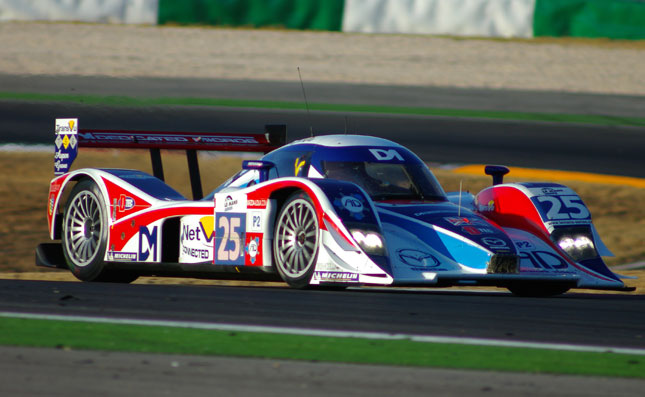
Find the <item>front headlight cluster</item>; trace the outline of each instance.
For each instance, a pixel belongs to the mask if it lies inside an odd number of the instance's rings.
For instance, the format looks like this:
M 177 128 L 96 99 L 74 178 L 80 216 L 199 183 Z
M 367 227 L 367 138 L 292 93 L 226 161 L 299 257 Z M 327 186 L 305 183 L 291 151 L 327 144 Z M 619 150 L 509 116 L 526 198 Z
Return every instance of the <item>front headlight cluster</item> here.
M 382 236 L 378 233 L 373 231 L 369 231 L 354 229 L 350 231 L 354 239 L 359 245 L 367 254 L 376 255 L 385 255 L 385 248 Z
M 582 260 L 594 258 L 598 256 L 598 253 L 594 244 L 592 235 L 588 227 L 570 227 L 568 228 L 557 229 L 553 232 L 552 237 L 559 247 L 569 255 L 574 261 L 578 262 Z

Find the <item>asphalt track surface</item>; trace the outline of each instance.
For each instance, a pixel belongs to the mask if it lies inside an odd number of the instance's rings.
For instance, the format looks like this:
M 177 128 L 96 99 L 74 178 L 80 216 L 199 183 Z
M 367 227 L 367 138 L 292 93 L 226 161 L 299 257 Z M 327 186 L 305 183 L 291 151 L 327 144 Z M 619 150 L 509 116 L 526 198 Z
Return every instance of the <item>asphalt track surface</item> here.
M 548 342 L 619 347 L 645 348 L 645 299 L 639 295 L 597 295 L 572 293 L 553 298 L 519 298 L 507 293 L 471 292 L 432 290 L 354 289 L 343 291 L 296 290 L 276 287 L 238 287 L 159 285 L 121 285 L 117 284 L 0 280 L 0 311 L 11 311 L 67 315 L 83 315 L 162 320 L 193 321 L 337 330 L 490 338 L 517 341 Z
M 645 177 L 645 127 L 634 127 L 441 117 L 389 115 L 358 113 L 292 111 L 189 106 L 113 107 L 6 100 L 0 100 L 0 142 L 49 144 L 52 140 L 53 120 L 57 117 L 78 117 L 81 128 L 181 131 L 261 132 L 264 124 L 284 123 L 288 125 L 289 141 L 309 136 L 310 125 L 316 134 L 343 133 L 360 133 L 388 138 L 411 148 L 424 160 L 432 163 L 476 164 L 487 163 L 534 168 L 555 169 L 637 177 Z M 562 113 L 625 116 L 643 116 L 645 99 L 641 97 L 489 90 L 374 86 L 359 86 L 317 83 L 308 85 L 308 100 L 329 103 L 353 103 L 500 110 L 553 112 L 557 109 Z M 299 101 L 302 94 L 293 83 L 240 81 L 236 82 L 190 80 L 81 78 L 9 77 L 0 75 L 0 80 L 8 84 L 3 90 L 16 92 L 89 93 L 97 95 L 160 96 L 183 96 L 204 97 L 210 93 L 215 97 L 242 99 L 269 99 Z

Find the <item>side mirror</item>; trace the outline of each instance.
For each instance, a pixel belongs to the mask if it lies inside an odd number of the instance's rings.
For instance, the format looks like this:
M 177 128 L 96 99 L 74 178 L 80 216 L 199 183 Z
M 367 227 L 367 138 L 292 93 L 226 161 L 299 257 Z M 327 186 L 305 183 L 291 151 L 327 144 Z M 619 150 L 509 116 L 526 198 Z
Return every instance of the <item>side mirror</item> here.
M 503 176 L 507 174 L 511 171 L 507 167 L 498 165 L 485 165 L 485 175 L 491 175 L 493 179 L 493 185 L 503 184 Z
M 267 180 L 269 175 L 269 170 L 275 166 L 274 162 L 259 160 L 244 160 L 242 164 L 242 169 L 253 170 L 259 170 L 260 178 L 260 182 L 263 182 Z

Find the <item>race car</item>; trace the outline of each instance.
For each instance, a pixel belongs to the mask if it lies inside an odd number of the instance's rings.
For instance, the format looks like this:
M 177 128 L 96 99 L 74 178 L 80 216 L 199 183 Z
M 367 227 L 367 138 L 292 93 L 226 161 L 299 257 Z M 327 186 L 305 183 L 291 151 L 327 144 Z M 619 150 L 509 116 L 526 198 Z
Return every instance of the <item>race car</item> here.
M 502 183 L 507 167 L 487 165 L 485 172 L 493 177 L 493 184 L 476 195 L 459 192 L 446 194 L 427 165 L 408 149 L 387 139 L 358 135 L 321 135 L 286 144 L 286 125 L 269 125 L 262 134 L 241 134 L 97 130 L 78 130 L 78 119 L 56 119 L 55 177 L 50 183 L 47 215 L 51 239 L 59 242 L 40 244 L 35 255 L 38 265 L 70 269 L 82 281 L 130 282 L 141 276 L 179 276 L 207 278 L 285 281 L 290 287 L 409 286 L 419 287 L 498 286 L 522 296 L 547 296 L 561 294 L 573 288 L 631 291 L 606 265 L 600 256 L 612 255 L 598 235 L 587 206 L 571 188 L 553 183 Z M 153 175 L 135 170 L 86 168 L 70 171 L 79 146 L 89 147 L 150 149 Z M 196 151 L 207 150 L 265 153 L 259 160 L 244 160 L 240 171 L 203 198 Z M 189 200 L 164 182 L 161 149 L 186 150 L 193 196 Z

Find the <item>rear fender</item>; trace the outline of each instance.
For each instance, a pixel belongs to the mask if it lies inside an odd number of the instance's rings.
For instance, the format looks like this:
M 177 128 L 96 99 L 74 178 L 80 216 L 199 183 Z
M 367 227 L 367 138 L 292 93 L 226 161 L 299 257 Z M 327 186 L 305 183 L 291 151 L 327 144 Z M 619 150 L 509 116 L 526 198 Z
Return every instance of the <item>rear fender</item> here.
M 108 208 L 110 225 L 119 220 L 151 206 L 156 203 L 165 202 L 172 200 L 186 200 L 183 196 L 157 178 L 143 172 L 134 170 L 88 169 L 74 171 L 57 177 L 51 181 L 48 198 L 48 224 L 51 239 L 60 239 L 60 226 L 66 195 L 77 181 L 86 178 L 93 180 L 97 185 Z

